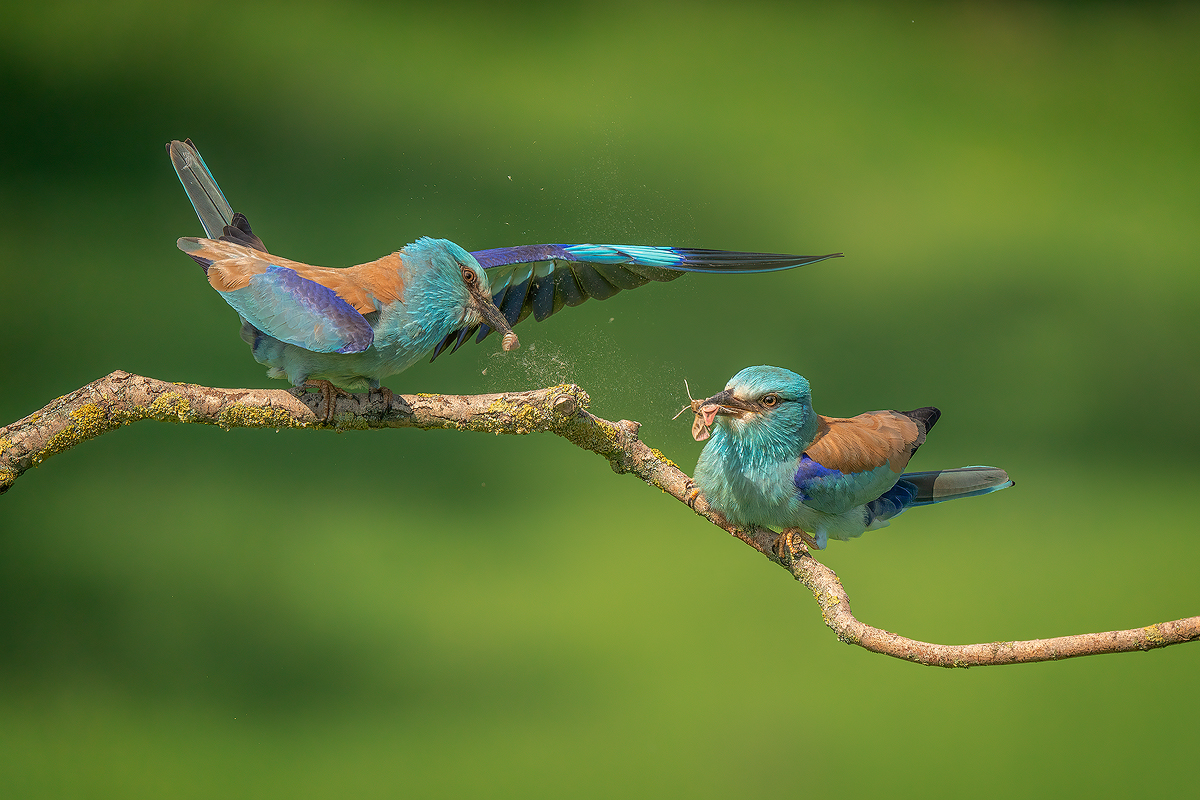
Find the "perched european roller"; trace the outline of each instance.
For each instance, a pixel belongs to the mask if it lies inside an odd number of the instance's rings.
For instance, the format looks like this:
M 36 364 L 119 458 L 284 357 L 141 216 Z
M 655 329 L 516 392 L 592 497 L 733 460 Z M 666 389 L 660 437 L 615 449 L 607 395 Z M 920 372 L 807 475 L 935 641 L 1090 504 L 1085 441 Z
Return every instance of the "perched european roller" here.
M 268 376 L 288 379 L 294 386 L 321 385 L 328 403 L 334 386 L 356 391 L 380 388 L 380 380 L 407 368 L 431 351 L 435 359 L 449 344 L 453 353 L 473 333 L 480 342 L 494 330 L 501 332 L 504 351 L 520 345 L 511 328 L 532 313 L 539 322 L 566 306 L 576 306 L 591 297 L 601 300 L 652 281 L 671 281 L 688 272 L 762 272 L 786 269 L 841 255 L 803 256 L 645 246 L 558 244 L 516 246 L 469 252 L 445 239 L 423 238 L 375 261 L 344 268 L 317 267 L 269 254 L 243 214 L 233 212 L 193 143 L 172 141 L 167 147 L 175 169 L 209 238 L 180 237 L 177 246 L 204 267 L 209 283 L 242 317 L 241 337 L 251 346 L 254 359 L 268 367 Z
M 927 472 L 904 472 L 905 467 L 941 414 L 937 408 L 927 407 L 905 412 L 887 410 L 864 413 L 851 418 L 829 418 L 813 412 L 809 381 L 792 371 L 774 366 L 753 366 L 739 371 L 719 394 L 691 403 L 695 418 L 692 434 L 697 441 L 708 440 L 698 461 L 693 483 L 712 507 L 735 526 L 758 525 L 782 530 L 777 547 L 796 535 L 813 548 L 823 549 L 830 538 L 844 541 L 882 527 L 910 507 L 990 493 L 1014 485 L 1004 470 L 983 465 Z

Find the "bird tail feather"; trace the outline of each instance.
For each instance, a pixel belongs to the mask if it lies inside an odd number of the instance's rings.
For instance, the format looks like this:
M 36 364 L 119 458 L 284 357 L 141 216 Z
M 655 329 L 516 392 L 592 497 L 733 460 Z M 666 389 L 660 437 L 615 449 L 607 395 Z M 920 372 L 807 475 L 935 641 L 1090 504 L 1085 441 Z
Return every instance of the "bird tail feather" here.
M 901 480 L 912 484 L 916 489 L 916 493 L 911 502 L 912 506 L 928 505 L 949 500 L 986 494 L 1011 487 L 1014 483 L 1003 469 L 986 466 L 969 466 L 960 468 L 935 471 L 903 473 Z
M 208 238 L 215 239 L 221 237 L 225 226 L 233 224 L 233 211 L 193 143 L 188 139 L 181 142 L 177 140 L 170 142 L 167 146 L 174 168 L 203 227 Z

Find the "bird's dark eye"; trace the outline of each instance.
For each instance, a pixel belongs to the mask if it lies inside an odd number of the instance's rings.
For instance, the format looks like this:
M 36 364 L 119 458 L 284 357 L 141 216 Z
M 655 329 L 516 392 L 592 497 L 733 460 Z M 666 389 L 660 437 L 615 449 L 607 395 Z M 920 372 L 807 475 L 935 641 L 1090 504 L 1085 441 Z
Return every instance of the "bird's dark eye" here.
M 469 286 L 475 285 L 478 279 L 475 271 L 464 265 L 461 269 L 462 277 L 465 283 Z
M 762 405 L 769 408 L 776 406 L 780 401 L 779 395 L 774 394 L 769 394 L 764 396 L 761 400 Z

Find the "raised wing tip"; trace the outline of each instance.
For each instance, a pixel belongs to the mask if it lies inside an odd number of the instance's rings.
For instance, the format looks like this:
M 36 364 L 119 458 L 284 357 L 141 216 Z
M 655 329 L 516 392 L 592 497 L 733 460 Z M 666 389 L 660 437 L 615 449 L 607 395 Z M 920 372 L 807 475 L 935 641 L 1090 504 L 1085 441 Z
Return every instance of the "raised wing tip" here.
M 828 259 L 844 256 L 841 252 L 819 255 L 804 255 L 692 249 L 687 250 L 682 249 L 675 251 L 681 256 L 678 264 L 665 265 L 669 269 L 690 272 L 735 273 L 775 272 L 812 264 Z

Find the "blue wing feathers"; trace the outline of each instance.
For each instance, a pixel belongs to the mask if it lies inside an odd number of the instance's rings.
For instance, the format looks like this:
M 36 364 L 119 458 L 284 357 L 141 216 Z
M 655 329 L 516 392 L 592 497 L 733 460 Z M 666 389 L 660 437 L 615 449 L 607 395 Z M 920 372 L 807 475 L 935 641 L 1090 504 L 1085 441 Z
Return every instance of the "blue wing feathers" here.
M 915 499 L 918 491 L 916 486 L 902 478 L 890 489 L 874 501 L 866 504 L 868 515 L 868 524 L 875 521 L 887 521 L 897 516 L 911 506 L 916 505 Z
M 528 295 L 531 278 L 527 276 L 524 280 L 510 287 L 503 300 L 503 304 L 498 306 L 511 326 L 517 324 L 522 318 L 526 303 L 525 302 Z
M 581 244 L 561 246 L 569 255 L 570 260 L 601 264 L 641 264 L 649 266 L 671 267 L 683 263 L 683 258 L 677 249 L 668 247 Z
M 373 343 L 373 329 L 362 315 L 331 289 L 302 277 L 293 270 L 271 264 L 265 272 L 253 277 L 246 287 L 221 294 L 244 318 L 261 331 L 281 341 L 318 352 L 356 353 L 367 349 Z
M 573 245 L 544 244 L 488 249 L 471 253 L 486 270 L 514 264 L 548 261 L 655 267 L 684 271 L 705 272 L 760 272 L 782 270 L 840 256 L 840 253 L 812 256 L 653 246 L 577 244 Z
M 808 501 L 816 481 L 844 478 L 845 474 L 838 470 L 825 467 L 805 454 L 801 456 L 793 482 L 802 501 Z
M 479 264 L 486 269 L 515 264 L 523 264 L 555 260 L 571 260 L 570 256 L 561 244 L 545 244 L 497 248 L 471 252 Z
M 853 473 L 846 473 L 840 470 L 823 466 L 805 453 L 801 455 L 793 481 L 801 502 L 814 509 L 835 514 L 842 513 L 852 508 L 874 501 L 894 485 L 895 475 L 886 463 L 876 468 Z
M 837 254 L 808 256 L 633 245 L 598 245 L 588 243 L 527 245 L 474 251 L 472 255 L 488 272 L 494 302 L 511 325 L 516 325 L 532 313 L 536 320 L 543 321 L 565 307 L 578 305 L 590 298 L 605 300 L 623 290 L 637 288 L 651 281 L 667 282 L 689 272 L 726 273 L 776 271 L 841 256 Z M 482 342 L 493 330 L 486 324 L 452 332 L 435 348 L 431 360 L 436 359 L 448 346 L 453 353 L 477 330 L 476 342 Z

